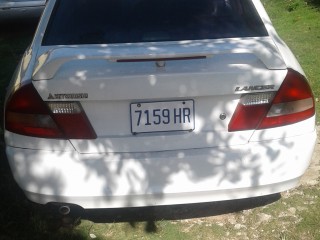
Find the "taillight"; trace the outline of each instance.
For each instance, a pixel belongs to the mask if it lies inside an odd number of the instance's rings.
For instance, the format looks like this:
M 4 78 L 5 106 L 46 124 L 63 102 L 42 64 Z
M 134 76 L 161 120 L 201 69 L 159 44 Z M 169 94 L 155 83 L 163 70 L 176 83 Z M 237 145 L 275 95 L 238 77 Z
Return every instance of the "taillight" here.
M 27 84 L 16 90 L 8 99 L 5 110 L 5 127 L 8 131 L 19 134 L 24 135 L 45 138 L 68 139 L 93 139 L 97 137 L 90 123 L 82 109 L 80 104 L 76 102 L 67 103 L 63 102 L 52 103 L 52 102 L 45 103 L 41 98 L 35 89 L 32 84 Z
M 299 73 L 289 68 L 287 75 L 282 84 L 278 92 L 269 92 L 246 94 L 241 97 L 235 112 L 229 124 L 228 129 L 230 132 L 235 131 L 259 129 L 263 129 L 277 127 L 295 123 L 312 117 L 315 113 L 315 106 L 312 91 L 305 77 Z
M 90 123 L 81 106 L 78 102 L 47 102 L 48 105 L 52 113 L 52 117 L 62 131 L 68 139 L 94 139 L 97 137 Z

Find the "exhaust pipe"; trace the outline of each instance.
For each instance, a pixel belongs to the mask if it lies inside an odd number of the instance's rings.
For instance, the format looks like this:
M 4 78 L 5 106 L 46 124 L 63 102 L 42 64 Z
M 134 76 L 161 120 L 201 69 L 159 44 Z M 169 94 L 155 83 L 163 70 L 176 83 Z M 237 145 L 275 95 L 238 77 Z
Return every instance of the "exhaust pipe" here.
M 81 206 L 75 204 L 59 202 L 50 202 L 45 205 L 46 207 L 46 211 L 48 215 L 54 218 L 58 221 L 61 226 L 65 226 L 67 227 L 74 226 L 78 225 L 81 221 L 81 217 L 84 215 L 85 211 Z
M 67 205 L 62 205 L 64 206 L 60 206 L 58 210 L 61 215 L 65 216 L 69 214 L 70 212 L 71 211 L 69 206 Z

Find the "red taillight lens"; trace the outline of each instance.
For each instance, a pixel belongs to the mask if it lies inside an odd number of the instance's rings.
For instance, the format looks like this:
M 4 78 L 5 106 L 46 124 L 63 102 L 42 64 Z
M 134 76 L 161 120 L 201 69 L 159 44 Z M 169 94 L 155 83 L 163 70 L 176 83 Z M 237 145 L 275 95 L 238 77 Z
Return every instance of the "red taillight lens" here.
M 5 111 L 5 128 L 9 131 L 23 135 L 40 137 L 47 138 L 63 138 L 63 133 L 59 130 L 57 126 L 51 117 L 48 109 L 32 85 L 33 84 L 28 84 L 21 87 L 12 94 L 7 103 Z
M 45 102 L 43 102 L 41 98 L 31 83 L 21 87 L 11 95 L 7 102 L 5 112 L 5 126 L 6 130 L 19 134 L 24 135 L 45 138 L 72 139 L 92 139 L 96 138 L 96 135 L 80 106 L 79 107 L 80 111 L 76 113 L 59 113 L 51 111 Z
M 243 95 L 229 124 L 229 131 L 234 131 L 258 129 L 263 129 L 277 127 L 295 123 L 309 118 L 315 115 L 315 111 L 314 98 L 310 87 L 304 76 L 293 70 L 289 69 L 286 77 L 280 88 L 274 97 L 271 95 L 267 96 L 268 93 L 258 93 Z M 246 101 L 243 99 L 252 98 L 251 95 L 260 100 L 255 102 L 250 101 Z M 269 92 L 270 95 L 275 93 Z M 246 102 L 253 102 L 249 104 Z

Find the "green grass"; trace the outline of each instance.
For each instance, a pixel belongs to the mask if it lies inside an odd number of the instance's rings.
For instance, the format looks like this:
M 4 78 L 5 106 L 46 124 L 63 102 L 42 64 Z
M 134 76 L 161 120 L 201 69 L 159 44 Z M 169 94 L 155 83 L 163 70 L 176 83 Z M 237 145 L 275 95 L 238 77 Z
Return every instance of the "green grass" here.
M 0 187 L 1 191 L 0 204 L 0 240 L 23 239 L 66 239 L 103 239 L 187 239 L 261 239 L 284 240 L 289 239 L 320 240 L 320 185 L 298 188 L 290 191 L 290 198 L 286 192 L 279 200 L 263 206 L 251 205 L 248 210 L 239 209 L 237 213 L 221 216 L 220 205 L 209 205 L 207 210 L 200 207 L 183 209 L 168 218 L 148 215 L 148 210 L 142 213 L 137 209 L 132 218 L 117 218 L 117 212 L 104 211 L 106 217 L 99 221 L 95 221 L 94 215 L 87 215 L 81 224 L 71 229 L 67 228 L 56 228 L 51 218 L 46 219 L 42 207 L 32 204 L 27 200 L 14 182 L 5 158 L 1 128 L 0 126 Z M 292 49 L 304 69 L 313 89 L 316 98 L 320 98 L 320 0 L 262 0 L 279 34 Z M 1 114 L 4 99 L 5 89 L 19 60 L 21 55 L 31 40 L 35 25 L 12 26 L 0 25 L 0 98 Z M 157 210 L 161 211 L 175 212 L 175 207 Z M 320 108 L 317 102 L 317 113 L 320 117 Z M 182 214 L 187 210 L 194 214 Z M 200 218 L 192 219 L 193 215 Z M 139 217 L 144 214 L 149 217 Z M 0 122 L 2 127 L 2 116 Z

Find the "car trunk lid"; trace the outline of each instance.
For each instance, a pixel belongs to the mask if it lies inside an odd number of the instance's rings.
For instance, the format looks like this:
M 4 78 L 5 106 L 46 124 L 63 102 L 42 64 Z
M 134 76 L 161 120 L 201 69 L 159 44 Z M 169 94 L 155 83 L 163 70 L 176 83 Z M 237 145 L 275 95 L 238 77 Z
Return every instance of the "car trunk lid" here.
M 44 52 L 39 58 L 39 63 L 33 73 L 33 83 L 44 101 L 53 102 L 65 102 L 76 101 L 80 103 L 97 135 L 96 139 L 78 140 L 70 139 L 75 148 L 82 153 L 143 152 L 231 146 L 248 142 L 254 130 L 228 132 L 228 125 L 242 94 L 253 92 L 270 92 L 278 89 L 286 75 L 287 69 L 275 46 L 269 38 L 237 39 L 164 43 L 124 44 L 105 46 L 93 46 L 58 48 Z M 173 122 L 176 115 L 176 122 L 191 121 L 187 128 L 182 124 L 172 128 L 165 126 L 169 117 Z M 142 124 L 152 126 L 139 128 L 139 116 Z M 137 110 L 140 104 L 142 111 Z M 184 102 L 188 107 L 183 107 Z

